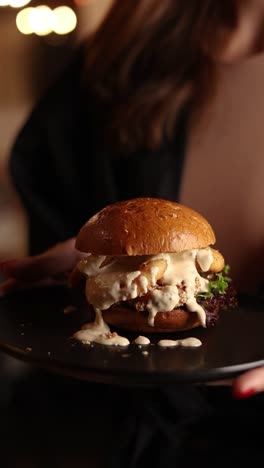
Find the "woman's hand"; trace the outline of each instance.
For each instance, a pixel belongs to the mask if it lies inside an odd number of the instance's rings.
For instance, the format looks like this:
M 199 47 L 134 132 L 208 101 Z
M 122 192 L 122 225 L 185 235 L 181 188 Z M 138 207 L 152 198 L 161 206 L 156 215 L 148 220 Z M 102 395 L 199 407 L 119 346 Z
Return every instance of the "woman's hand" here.
M 238 377 L 233 380 L 232 386 L 233 394 L 235 398 L 240 399 L 246 398 L 252 396 L 257 393 L 264 392 L 264 366 L 257 368 L 253 369 L 242 374 Z
M 257 368 L 245 372 L 233 379 L 221 381 L 209 382 L 208 385 L 213 386 L 230 386 L 232 394 L 235 399 L 245 399 L 254 395 L 258 393 L 264 392 L 264 366 Z
M 5 278 L 0 285 L 0 295 L 3 296 L 14 291 L 36 287 L 54 285 L 65 284 L 69 279 L 70 275 L 76 264 L 85 255 L 78 252 L 75 248 L 75 237 L 64 242 L 57 244 L 40 255 L 5 261 L 0 264 L 0 273 Z

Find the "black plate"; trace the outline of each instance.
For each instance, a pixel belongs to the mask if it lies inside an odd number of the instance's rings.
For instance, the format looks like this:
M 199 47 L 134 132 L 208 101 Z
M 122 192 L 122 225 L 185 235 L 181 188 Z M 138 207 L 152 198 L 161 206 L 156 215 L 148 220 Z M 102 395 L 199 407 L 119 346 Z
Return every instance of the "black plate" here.
M 76 342 L 71 337 L 87 319 L 86 311 L 78 300 L 65 288 L 49 288 L 18 293 L 14 295 L 0 300 L 0 349 L 15 357 L 44 368 L 70 376 L 82 379 L 106 383 L 142 385 L 158 385 L 169 382 L 196 383 L 233 377 L 245 370 L 264 364 L 264 342 L 263 338 L 264 322 L 264 300 L 247 297 L 241 298 L 239 308 L 224 311 L 215 327 L 208 329 L 198 329 L 178 334 L 170 334 L 166 336 L 173 339 L 192 335 L 200 339 L 203 345 L 199 348 L 178 348 L 168 349 L 160 348 L 156 343 L 161 336 L 151 335 L 152 345 L 144 349 L 132 344 L 125 348 L 98 345 L 86 346 Z M 64 308 L 71 304 L 77 305 L 77 311 L 68 314 L 64 314 Z M 124 332 L 121 334 L 133 340 L 138 335 L 130 335 Z M 142 352 L 147 349 L 148 354 Z

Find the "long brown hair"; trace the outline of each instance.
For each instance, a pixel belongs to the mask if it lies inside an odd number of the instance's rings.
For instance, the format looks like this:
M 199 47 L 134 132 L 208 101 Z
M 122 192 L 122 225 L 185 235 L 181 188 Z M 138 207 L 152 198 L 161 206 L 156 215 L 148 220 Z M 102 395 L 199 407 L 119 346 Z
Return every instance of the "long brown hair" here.
M 188 98 L 194 104 L 202 104 L 212 91 L 214 82 L 214 58 L 224 45 L 229 33 L 236 27 L 238 0 L 114 0 L 112 7 L 103 22 L 87 45 L 87 53 L 85 73 L 87 82 L 102 102 L 107 116 L 106 127 L 107 137 L 121 151 L 133 151 L 142 147 L 158 148 L 164 140 L 172 138 L 179 111 Z

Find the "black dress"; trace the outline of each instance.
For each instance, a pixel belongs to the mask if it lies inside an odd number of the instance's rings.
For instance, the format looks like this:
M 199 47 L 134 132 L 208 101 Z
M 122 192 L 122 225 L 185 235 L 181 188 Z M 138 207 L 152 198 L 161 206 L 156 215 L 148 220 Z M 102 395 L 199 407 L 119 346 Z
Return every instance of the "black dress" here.
M 29 118 L 17 137 L 11 153 L 10 162 L 10 173 L 16 189 L 20 196 L 28 216 L 29 226 L 29 243 L 30 253 L 40 252 L 57 242 L 75 235 L 83 223 L 93 214 L 108 204 L 123 199 L 133 198 L 139 196 L 156 196 L 178 200 L 185 145 L 185 118 L 180 119 L 174 142 L 165 145 L 157 152 L 142 151 L 129 156 L 112 154 L 102 138 L 102 124 L 104 117 L 104 109 L 98 107 L 86 88 L 82 73 L 82 48 L 73 61 L 63 74 L 41 99 L 33 110 Z
M 228 388 L 208 388 L 204 386 L 174 386 L 154 389 L 122 388 L 84 383 L 34 370 L 27 374 L 16 386 L 3 436 L 8 441 L 16 444 L 22 458 L 26 447 L 30 448 L 36 466 L 72 467 L 87 466 L 125 468 L 140 468 L 147 465 L 153 468 L 190 466 L 194 463 L 217 467 L 241 463 L 245 460 L 245 451 L 250 450 L 251 461 L 258 454 L 261 446 L 258 433 L 253 429 L 249 438 L 248 426 L 254 427 L 257 412 L 251 402 L 233 402 Z M 10 158 L 10 171 L 14 185 L 20 196 L 28 216 L 29 228 L 29 248 L 31 255 L 40 252 L 57 242 L 75 235 L 83 223 L 92 215 L 107 204 L 120 200 L 141 196 L 156 196 L 178 201 L 183 170 L 188 111 L 182 111 L 174 141 L 167 143 L 157 152 L 143 151 L 128 156 L 112 154 L 104 143 L 102 136 L 102 125 L 103 109 L 99 109 L 85 87 L 82 76 L 82 50 L 70 65 L 35 107 L 16 140 Z

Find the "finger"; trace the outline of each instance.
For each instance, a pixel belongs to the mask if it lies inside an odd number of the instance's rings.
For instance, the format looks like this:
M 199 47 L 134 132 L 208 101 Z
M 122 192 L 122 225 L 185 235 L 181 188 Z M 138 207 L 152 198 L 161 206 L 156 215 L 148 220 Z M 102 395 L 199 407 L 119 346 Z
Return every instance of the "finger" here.
M 248 371 L 244 373 L 235 379 L 233 385 L 233 393 L 234 397 L 239 399 L 246 398 L 260 392 L 264 391 L 264 367 L 261 367 Z
M 9 279 L 5 281 L 0 284 L 0 297 L 2 297 L 17 289 L 18 283 L 18 282 L 16 279 L 12 278 Z
M 42 279 L 48 276 L 55 275 L 71 270 L 79 259 L 85 255 L 75 250 L 75 239 L 72 238 L 65 242 L 56 245 L 42 254 L 30 257 L 25 257 L 25 258 L 6 261 L 0 264 L 0 271 L 7 277 L 13 277 L 17 279 L 30 282 Z
M 231 386 L 233 382 L 233 380 L 229 379 L 225 380 L 220 380 L 208 382 L 206 382 L 206 385 L 211 386 Z
M 57 264 L 43 254 L 38 256 L 30 257 L 26 257 L 22 259 L 18 259 L 7 261 L 1 264 L 0 265 L 0 270 L 4 276 L 9 277 L 21 282 L 33 283 L 36 281 L 41 280 L 48 276 L 55 275 L 62 273 L 63 267 L 63 261 Z
M 65 279 L 63 280 L 61 279 L 47 278 L 37 281 L 33 283 L 25 282 L 18 280 L 14 278 L 10 278 L 0 284 L 0 297 L 3 297 L 15 292 L 32 289 L 40 288 L 44 287 L 64 285 L 66 284 Z
M 10 260 L 0 263 L 0 269 L 1 273 L 8 278 L 8 277 L 13 278 L 20 279 L 24 281 L 31 281 L 36 280 L 43 277 L 43 264 L 40 269 L 41 261 L 38 255 L 34 257 L 27 257 L 19 259 Z

